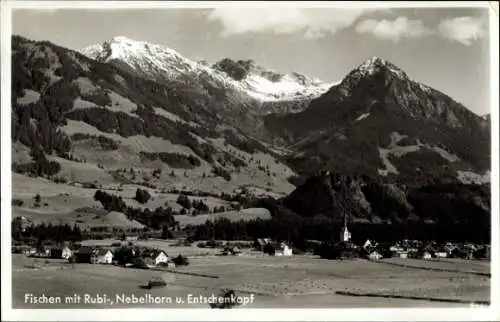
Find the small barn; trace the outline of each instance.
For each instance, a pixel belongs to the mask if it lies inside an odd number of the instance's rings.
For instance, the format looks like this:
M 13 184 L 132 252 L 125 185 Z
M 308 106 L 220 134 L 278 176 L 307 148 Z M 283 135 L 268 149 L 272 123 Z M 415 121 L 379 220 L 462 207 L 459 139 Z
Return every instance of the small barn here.
M 292 248 L 290 246 L 283 242 L 280 243 L 272 242 L 267 244 L 264 247 L 263 252 L 270 255 L 279 256 L 292 256 L 293 254 Z
M 92 253 L 93 255 L 94 250 L 95 249 L 89 246 L 82 246 L 73 254 L 74 260 L 77 263 L 91 263 Z
M 50 248 L 50 257 L 52 258 L 56 258 L 69 259 L 73 254 L 71 250 L 68 246 L 56 246 Z

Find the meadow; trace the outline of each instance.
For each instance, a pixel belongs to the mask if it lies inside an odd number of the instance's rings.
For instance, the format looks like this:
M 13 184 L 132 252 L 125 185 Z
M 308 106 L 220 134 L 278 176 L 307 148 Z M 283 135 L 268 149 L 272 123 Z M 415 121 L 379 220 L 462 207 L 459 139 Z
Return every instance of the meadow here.
M 254 295 L 256 300 L 245 307 L 252 308 L 304 307 L 308 308 L 351 307 L 466 307 L 468 302 L 489 301 L 490 277 L 474 275 L 467 270 L 454 272 L 429 271 L 424 268 L 428 263 L 422 260 L 411 260 L 413 265 L 421 264 L 424 269 L 412 269 L 359 259 L 355 260 L 334 261 L 321 259 L 312 256 L 272 257 L 253 252 L 245 252 L 240 256 L 218 256 L 219 251 L 187 246 L 167 248 L 170 257 L 181 253 L 190 257 L 190 265 L 176 268 L 176 272 L 124 268 L 110 265 L 66 264 L 56 260 L 49 260 L 48 264 L 42 263 L 35 268 L 27 263 L 33 260 L 22 255 L 13 255 L 13 304 L 15 308 L 27 308 L 112 307 L 149 306 L 144 304 L 63 304 L 32 305 L 23 301 L 26 293 L 38 294 L 43 291 L 46 295 L 66 297 L 75 294 L 106 294 L 108 298 L 114 298 L 117 293 L 139 296 L 149 294 L 174 298 L 179 297 L 186 299 L 189 294 L 196 296 L 218 294 L 224 289 L 234 289 L 238 295 Z M 345 292 L 362 295 L 366 293 L 387 296 L 417 297 L 460 301 L 464 303 L 450 303 L 417 299 L 384 298 L 340 295 L 336 292 Z M 169 284 L 166 288 L 147 290 L 143 287 L 153 277 L 163 278 Z M 174 303 L 168 304 L 148 304 L 155 307 L 193 307 L 208 308 L 207 304 L 186 302 L 182 304 Z M 196 276 L 201 273 L 210 277 Z

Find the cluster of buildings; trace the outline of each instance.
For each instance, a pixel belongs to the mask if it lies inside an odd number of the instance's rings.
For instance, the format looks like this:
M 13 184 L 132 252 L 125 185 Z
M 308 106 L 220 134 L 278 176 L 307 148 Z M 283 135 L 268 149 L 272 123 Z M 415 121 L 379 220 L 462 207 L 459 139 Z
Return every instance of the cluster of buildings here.
M 435 242 L 431 242 L 425 243 L 418 240 L 409 240 L 407 239 L 396 242 L 394 245 L 382 244 L 367 239 L 361 248 L 351 242 L 351 234 L 348 229 L 346 221 L 344 218 L 344 225 L 340 234 L 340 243 L 346 245 L 350 245 L 349 249 L 358 250 L 357 252 L 367 258 L 377 260 L 386 257 L 415 258 L 427 259 L 436 258 L 459 258 L 471 260 L 472 259 L 490 259 L 491 247 L 488 245 L 462 244 L 447 242 L 449 243 L 439 244 Z
M 293 254 L 292 248 L 288 244 L 284 242 L 276 242 L 268 238 L 258 238 L 254 244 L 255 249 L 269 255 L 280 256 L 292 256 Z
M 424 259 L 441 258 L 458 258 L 470 260 L 477 259 L 490 259 L 491 246 L 487 245 L 463 244 L 450 243 L 440 244 L 435 242 L 423 243 L 422 241 L 414 240 L 404 240 L 397 242 L 393 245 L 381 244 L 368 240 L 367 240 L 362 248 L 370 259 L 379 259 L 383 257 L 418 258 Z
M 62 245 L 56 245 L 39 249 L 29 246 L 13 246 L 13 253 L 21 253 L 27 256 L 32 256 L 57 259 L 64 259 L 74 263 L 105 264 L 116 264 L 123 261 L 119 259 L 121 245 L 115 248 L 109 247 L 81 246 L 72 250 L 68 244 Z M 129 247 L 130 257 L 130 264 L 126 266 L 136 265 L 140 262 L 138 266 L 150 268 L 160 266 L 166 266 L 169 268 L 175 268 L 175 265 L 165 251 L 156 248 L 140 247 Z

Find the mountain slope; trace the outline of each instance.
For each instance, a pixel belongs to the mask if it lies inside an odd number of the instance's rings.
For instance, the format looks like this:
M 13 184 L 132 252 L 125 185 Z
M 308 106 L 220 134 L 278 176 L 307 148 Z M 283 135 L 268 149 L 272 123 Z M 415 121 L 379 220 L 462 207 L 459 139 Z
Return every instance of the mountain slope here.
M 389 177 L 400 180 L 411 180 L 434 176 L 455 179 L 463 172 L 473 172 L 481 175 L 489 169 L 489 128 L 482 119 L 443 93 L 410 79 L 406 73 L 390 62 L 375 57 L 366 61 L 350 72 L 341 82 L 319 97 L 313 100 L 306 109 L 298 113 L 281 115 L 275 114 L 266 116 L 265 123 L 268 130 L 284 144 L 296 152 L 290 156 L 290 161 L 298 169 L 310 173 L 320 169 L 328 169 L 344 173 L 364 173 Z
M 147 177 L 148 184 L 192 186 L 198 189 L 230 191 L 246 185 L 283 194 L 294 187 L 285 180 L 295 173 L 279 161 L 276 153 L 246 134 L 234 124 L 258 129 L 259 115 L 232 110 L 231 114 L 212 97 L 183 82 L 172 82 L 167 86 L 110 64 L 97 62 L 78 53 L 47 42 L 35 42 L 19 37 L 12 37 L 12 117 L 13 141 L 22 153 L 30 152 L 33 163 L 27 164 L 25 158 L 14 158 L 20 162 L 13 168 L 20 172 L 30 171 L 37 175 L 58 176 L 68 172 L 67 178 L 73 175 L 63 167 L 79 168 L 72 163 L 99 165 L 100 169 L 120 182 L 143 183 Z M 128 168 L 143 169 L 139 176 Z
M 441 239 L 446 235 L 466 240 L 474 235 L 474 239 L 486 239 L 490 230 L 491 206 L 490 186 L 486 185 L 450 184 L 439 183 L 417 187 L 409 187 L 405 185 L 392 183 L 385 183 L 379 179 L 366 176 L 352 176 L 327 172 L 308 178 L 305 183 L 299 186 L 293 192 L 283 199 L 283 206 L 310 222 L 324 222 L 337 227 L 342 225 L 345 215 L 350 228 L 356 228 L 356 223 L 387 224 L 395 225 L 393 229 L 407 229 L 411 227 L 418 231 L 392 231 L 389 238 L 395 235 L 410 235 L 416 232 L 419 238 L 425 239 L 431 237 L 427 233 L 429 228 L 441 233 L 433 237 Z M 358 231 L 359 234 L 366 234 L 366 231 Z

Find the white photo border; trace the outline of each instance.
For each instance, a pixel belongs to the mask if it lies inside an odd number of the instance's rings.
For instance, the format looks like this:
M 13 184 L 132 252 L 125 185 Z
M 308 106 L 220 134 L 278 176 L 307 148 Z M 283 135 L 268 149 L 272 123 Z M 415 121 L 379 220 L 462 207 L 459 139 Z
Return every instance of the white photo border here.
M 277 2 L 255 1 L 242 2 L 190 1 L 22 1 L 1 0 L 1 7 L 1 128 L 1 190 L 2 276 L 1 280 L 2 298 L 2 320 L 59 321 L 206 321 L 323 321 L 331 320 L 350 321 L 414 321 L 418 320 L 445 321 L 500 320 L 500 280 L 499 275 L 500 261 L 499 234 L 500 229 L 499 210 L 499 105 L 499 62 L 498 43 L 499 37 L 498 2 L 474 1 L 441 1 L 349 2 L 345 1 L 331 2 L 295 2 L 289 1 Z M 346 309 L 243 309 L 223 310 L 201 309 L 29 309 L 12 309 L 11 225 L 10 224 L 12 183 L 11 166 L 11 123 L 10 119 L 11 81 L 11 47 L 12 9 L 23 9 L 47 10 L 54 9 L 108 9 L 178 8 L 185 7 L 208 8 L 222 6 L 273 6 L 352 8 L 378 7 L 383 8 L 425 7 L 429 8 L 474 7 L 489 8 L 490 67 L 491 144 L 491 224 L 492 230 L 491 247 L 491 306 L 484 308 L 446 308 L 370 309 L 366 308 Z

